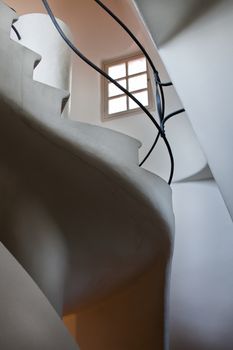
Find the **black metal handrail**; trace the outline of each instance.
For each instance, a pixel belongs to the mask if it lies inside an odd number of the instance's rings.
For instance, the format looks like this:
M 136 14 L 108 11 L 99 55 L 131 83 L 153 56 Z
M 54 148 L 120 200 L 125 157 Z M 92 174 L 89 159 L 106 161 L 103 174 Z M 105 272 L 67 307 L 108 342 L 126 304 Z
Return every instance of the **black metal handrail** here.
M 132 32 L 119 17 L 118 17 L 106 6 L 99 0 L 95 0 L 95 2 L 111 16 L 126 32 L 132 39 L 136 44 L 142 52 L 146 58 L 152 69 L 156 86 L 156 101 L 160 122 L 160 127 L 163 128 L 162 119 L 163 121 L 165 110 L 165 101 L 163 87 L 166 86 L 171 86 L 173 82 L 162 83 L 160 79 L 159 73 L 154 64 L 150 56 L 145 48 L 137 38 Z
M 12 24 L 12 28 L 14 31 L 19 41 L 20 39 L 21 41 L 21 36 L 15 26 Z
M 160 79 L 159 73 L 154 64 L 150 56 L 145 48 L 131 31 L 120 18 L 115 15 L 110 9 L 99 0 L 94 0 L 97 4 L 107 12 L 126 32 L 133 40 L 142 52 L 146 58 L 153 72 L 156 88 L 156 104 L 160 122 L 160 126 L 165 136 L 165 124 L 167 120 L 174 116 L 184 112 L 184 109 L 180 109 L 172 113 L 165 117 L 164 118 L 165 112 L 165 99 L 164 94 L 163 87 L 168 87 L 174 85 L 170 82 L 162 83 Z M 154 142 L 144 158 L 139 165 L 141 167 L 148 158 L 152 152 L 156 145 L 160 136 L 164 137 L 159 131 Z M 174 169 L 172 169 L 173 165 L 173 162 L 171 158 L 171 172 L 173 174 Z M 171 173 L 170 177 L 171 179 Z
M 160 136 L 160 132 L 158 132 L 154 142 L 151 147 L 150 149 L 142 161 L 140 162 L 139 166 L 142 166 L 148 158 L 154 149 L 158 141 Z M 174 116 L 182 113 L 185 112 L 185 109 L 182 109 L 178 110 L 166 116 L 163 121 L 163 125 L 165 126 L 165 124 L 168 120 Z
M 91 61 L 84 55 L 75 46 L 69 39 L 65 34 L 64 32 L 57 21 L 48 3 L 46 0 L 42 0 L 43 3 L 55 27 L 61 36 L 70 48 L 85 62 L 112 83 L 116 86 L 129 97 L 146 113 L 153 123 L 158 130 L 159 131 L 161 131 L 160 128 L 159 124 L 157 122 L 146 108 L 147 107 L 143 106 L 141 102 L 136 98 L 127 90 L 123 87 L 115 80 Z
M 120 18 L 115 15 L 112 11 L 99 0 L 94 0 L 97 4 L 103 8 L 116 22 L 126 31 L 137 45 L 143 53 L 147 59 L 153 71 L 158 77 L 157 83 L 162 86 L 168 86 L 172 85 L 172 82 L 163 83 L 161 82 L 159 77 L 159 73 L 156 68 L 153 62 L 148 53 L 141 43 L 140 42 L 128 27 L 124 24 Z
M 171 184 L 174 172 L 174 160 L 171 148 L 169 143 L 166 137 L 164 128 L 165 122 L 173 116 L 183 112 L 185 110 L 178 110 L 164 118 L 165 110 L 165 101 L 163 89 L 164 86 L 170 86 L 173 84 L 170 82 L 166 83 L 162 83 L 160 79 L 159 74 L 154 65 L 149 55 L 145 49 L 134 35 L 120 19 L 116 16 L 99 0 L 95 0 L 98 4 L 114 18 L 126 31 L 136 43 L 142 51 L 150 64 L 154 75 L 156 87 L 156 101 L 158 113 L 159 115 L 160 125 L 146 107 L 132 94 L 128 90 L 123 87 L 114 79 L 92 62 L 86 56 L 82 54 L 80 50 L 76 48 L 74 44 L 68 38 L 58 23 L 49 5 L 47 0 L 42 0 L 46 10 L 52 21 L 55 27 L 63 39 L 70 48 L 85 62 L 108 80 L 116 86 L 137 104 L 142 110 L 150 119 L 158 131 L 156 139 L 151 148 L 144 159 L 140 164 L 140 166 L 144 163 L 151 153 L 156 145 L 160 136 L 162 138 L 167 148 L 169 155 L 171 163 L 170 175 L 169 177 L 168 184 Z
M 21 37 L 18 31 L 14 25 L 13 23 L 12 26 L 11 26 L 15 33 L 19 41 L 20 39 L 21 41 Z M 15 12 L 16 12 L 14 8 L 10 7 L 10 9 L 11 9 Z

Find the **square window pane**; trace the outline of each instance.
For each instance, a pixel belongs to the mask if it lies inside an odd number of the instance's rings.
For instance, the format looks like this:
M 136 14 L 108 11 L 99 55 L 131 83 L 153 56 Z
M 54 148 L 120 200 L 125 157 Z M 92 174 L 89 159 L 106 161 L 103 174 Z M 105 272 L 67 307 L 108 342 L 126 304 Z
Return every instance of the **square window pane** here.
M 146 89 L 146 91 L 135 93 L 133 94 L 135 98 L 137 98 L 144 106 L 148 106 L 148 100 L 149 102 L 148 96 L 148 92 Z M 139 107 L 133 100 L 129 99 L 129 109 L 132 109 L 139 108 Z
M 126 64 L 124 63 L 120 63 L 122 64 L 119 64 L 112 66 L 108 68 L 108 74 L 114 79 L 118 79 L 126 76 Z
M 110 99 L 108 102 L 108 114 L 112 114 L 124 111 L 128 110 L 127 109 L 127 103 L 126 96 L 121 96 L 121 97 Z
M 129 79 L 129 91 L 133 91 L 147 88 L 147 74 L 144 74 L 130 78 Z
M 129 75 L 136 74 L 141 72 L 145 72 L 147 69 L 146 61 L 145 57 L 141 57 L 128 62 L 128 73 Z
M 122 94 L 122 91 L 112 83 L 109 83 L 108 86 L 108 96 L 110 97 Z M 124 80 L 119 80 L 118 82 L 122 87 L 126 88 L 126 79 L 122 79 Z

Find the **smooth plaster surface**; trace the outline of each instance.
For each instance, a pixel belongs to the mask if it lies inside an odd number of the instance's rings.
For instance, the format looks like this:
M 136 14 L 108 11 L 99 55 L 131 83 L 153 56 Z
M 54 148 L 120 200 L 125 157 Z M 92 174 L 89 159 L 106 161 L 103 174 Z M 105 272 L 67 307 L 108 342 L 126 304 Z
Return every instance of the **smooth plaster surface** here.
M 215 181 L 210 181 L 196 181 L 184 183 L 173 184 L 173 204 L 176 221 L 176 231 L 172 271 L 170 301 L 170 322 L 169 326 L 170 338 L 170 350 L 231 350 L 233 341 L 232 328 L 233 302 L 232 298 L 233 292 L 233 283 L 232 279 L 233 271 L 233 224 Z M 118 345 L 119 334 L 125 334 L 127 322 L 130 326 L 134 333 L 138 323 L 140 330 L 136 331 L 141 334 L 141 339 L 148 339 L 150 331 L 153 339 L 154 321 L 154 314 L 151 310 L 150 301 L 155 293 L 156 279 L 148 278 L 149 274 L 143 276 L 133 285 L 127 289 L 87 310 L 73 316 L 72 323 L 73 333 L 85 350 L 91 349 L 96 345 L 99 349 L 100 344 L 109 344 L 111 336 Z M 144 348 L 140 343 L 133 346 Z M 108 329 L 107 336 L 103 330 Z
M 0 303 L 4 302 L 5 309 L 11 311 L 1 328 L 0 347 L 5 350 L 24 349 L 28 339 L 31 335 L 31 325 L 38 332 L 29 343 L 31 350 L 42 348 L 73 349 L 73 343 L 63 335 L 64 328 L 61 321 L 56 324 L 52 317 L 48 318 L 49 308 L 42 309 L 42 303 L 37 297 L 30 301 L 30 294 L 34 292 L 34 287 L 29 288 L 28 278 L 22 277 L 27 273 L 37 285 L 36 292 L 41 291 L 50 306 L 58 315 L 81 310 L 108 296 L 113 295 L 121 288 L 125 288 L 142 275 L 151 270 L 155 263 L 158 264 L 154 274 L 157 280 L 155 297 L 151 301 L 153 307 L 160 312 L 154 312 L 156 327 L 155 346 L 159 349 L 166 349 L 167 343 L 166 314 L 168 268 L 173 247 L 174 219 L 172 208 L 172 192 L 166 182 L 159 177 L 137 166 L 137 154 L 140 144 L 137 140 L 116 132 L 61 118 L 61 107 L 68 94 L 67 92 L 33 80 L 33 70 L 39 58 L 38 54 L 10 39 L 11 24 L 16 14 L 0 2 L 0 73 L 2 77 L 0 84 L 1 135 L 0 142 L 0 238 L 3 245 L 0 254 L 3 261 L 0 278 L 7 281 L 0 286 Z M 41 330 L 42 317 L 38 320 L 37 309 L 39 307 L 57 335 L 52 332 L 45 338 Z M 127 350 L 130 342 L 134 350 L 133 341 L 135 334 L 129 333 L 122 341 Z M 17 336 L 9 338 L 9 334 L 17 321 Z M 13 273 L 9 273 L 11 259 L 14 258 Z M 11 308 L 15 309 L 14 301 L 21 310 L 16 309 L 16 319 Z M 30 307 L 29 321 L 25 312 L 26 307 Z M 13 279 L 17 269 L 21 269 L 17 279 Z M 28 291 L 28 297 L 22 293 L 25 287 Z M 12 294 L 7 292 L 10 285 L 13 289 Z M 26 297 L 21 303 L 20 296 Z M 128 151 L 122 152 L 122 146 Z M 7 256 L 6 249 L 10 252 Z
M 222 0 L 133 0 L 132 2 L 136 3 L 140 11 L 144 17 L 150 29 L 151 33 L 155 40 L 157 45 L 160 46 L 170 40 L 180 32 L 185 29 L 185 27 L 195 21 L 197 17 L 201 15 L 205 12 L 209 10 L 209 8 Z
M 70 336 L 64 325 L 61 321 L 59 317 L 37 285 L 5 247 L 0 242 L 0 274 L 1 278 L 0 289 L 0 303 L 1 307 L 0 320 L 0 343 L 1 349 L 8 350 L 23 350 L 27 349 L 40 350 L 49 350 L 53 349 L 64 350 L 79 350 L 78 346 Z
M 214 181 L 199 181 L 176 184 L 172 185 L 174 211 L 176 219 L 176 235 L 172 268 L 170 310 L 170 350 L 231 350 L 233 342 L 232 326 L 233 314 L 233 224 L 217 185 Z
M 210 168 L 217 183 L 230 213 L 233 218 L 233 201 L 232 180 L 233 176 L 232 147 L 233 122 L 232 115 L 232 102 L 233 80 L 232 72 L 233 48 L 232 40 L 233 30 L 233 2 L 228 0 L 211 1 L 208 7 L 204 8 L 202 2 L 197 2 L 199 9 L 199 14 L 194 16 L 191 22 L 187 23 L 180 32 L 174 34 L 171 39 L 159 44 L 159 52 L 175 86 L 207 158 Z M 166 8 L 166 2 L 149 0 L 144 3 L 136 0 L 144 15 L 145 21 L 156 42 L 155 30 L 160 31 L 156 26 L 158 14 L 156 10 L 157 5 L 161 6 L 167 14 L 164 19 L 168 22 L 171 15 L 170 9 Z M 150 13 L 154 13 L 154 21 L 151 21 Z M 161 32 L 165 29 L 161 26 Z M 180 9 L 182 2 L 180 0 Z

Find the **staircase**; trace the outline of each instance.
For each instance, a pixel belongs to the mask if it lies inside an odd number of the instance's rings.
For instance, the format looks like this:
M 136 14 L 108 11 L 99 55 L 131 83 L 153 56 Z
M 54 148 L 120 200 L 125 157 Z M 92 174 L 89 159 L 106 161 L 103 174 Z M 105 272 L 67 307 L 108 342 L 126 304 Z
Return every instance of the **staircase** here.
M 167 282 L 173 242 L 174 221 L 170 188 L 162 179 L 138 166 L 138 141 L 125 135 L 99 127 L 60 118 L 70 93 L 33 80 L 33 70 L 39 63 L 42 57 L 10 39 L 11 26 L 17 19 L 16 13 L 0 1 L 0 103 L 1 119 L 0 156 L 0 223 L 1 227 L 0 264 L 0 304 L 1 308 L 0 325 L 0 348 L 5 350 L 76 349 L 76 345 L 68 334 L 59 318 L 63 313 L 78 312 L 134 284 L 145 274 L 152 270 L 149 285 L 155 292 L 147 302 L 151 307 L 142 315 L 148 323 L 153 319 L 152 336 L 141 332 L 140 339 L 129 331 L 121 340 L 121 350 L 149 348 L 167 349 L 166 314 Z M 110 338 L 105 348 L 115 350 L 117 345 Z M 84 344 L 83 349 L 90 349 Z

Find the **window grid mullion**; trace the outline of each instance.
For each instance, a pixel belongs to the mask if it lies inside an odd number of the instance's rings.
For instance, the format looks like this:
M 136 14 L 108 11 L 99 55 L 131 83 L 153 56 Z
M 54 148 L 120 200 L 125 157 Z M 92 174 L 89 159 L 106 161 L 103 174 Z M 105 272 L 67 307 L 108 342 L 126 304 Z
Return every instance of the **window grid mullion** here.
M 115 99 L 119 97 L 122 97 L 126 95 L 123 93 L 121 94 L 109 97 L 108 99 L 109 101 Z
M 120 82 L 120 81 L 125 79 L 128 77 L 124 76 L 123 77 L 115 79 L 114 80 L 118 82 Z M 108 81 L 108 84 L 114 84 L 110 81 Z
M 146 91 L 147 93 L 148 91 L 148 89 L 146 88 L 143 88 L 141 89 L 134 90 L 129 92 L 134 95 L 134 94 Z
M 132 74 L 128 74 L 128 77 L 131 78 L 146 74 L 147 74 L 147 71 L 143 71 L 141 72 Z
M 109 95 L 109 85 L 114 83 L 110 82 L 112 81 L 107 81 L 107 97 L 108 101 L 114 98 L 120 97 L 126 94 L 123 94 L 125 93 L 120 90 L 121 91 L 118 95 L 110 96 Z M 121 82 L 119 81 L 126 80 L 126 85 L 127 83 L 127 76 L 124 76 L 122 77 L 114 80 L 117 81 L 119 83 Z
M 147 88 L 143 88 L 143 89 L 134 90 L 129 93 L 134 94 L 136 94 L 137 93 L 146 91 L 148 94 L 148 90 Z M 111 100 L 115 99 L 119 97 L 121 97 L 125 95 L 124 93 L 121 94 L 109 97 L 109 100 Z

